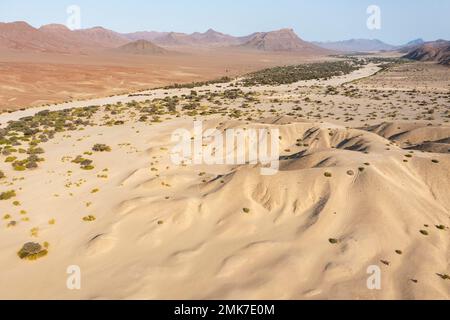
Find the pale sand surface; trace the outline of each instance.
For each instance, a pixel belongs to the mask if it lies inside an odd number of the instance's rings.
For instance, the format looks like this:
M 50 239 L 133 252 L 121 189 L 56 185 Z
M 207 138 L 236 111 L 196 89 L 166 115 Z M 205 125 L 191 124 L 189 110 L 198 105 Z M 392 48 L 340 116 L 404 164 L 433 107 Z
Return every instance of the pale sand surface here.
M 0 222 L 0 298 L 79 299 L 366 299 L 450 299 L 450 281 L 440 277 L 450 273 L 449 227 L 450 223 L 450 143 L 448 74 L 437 68 L 439 88 L 410 93 L 415 85 L 395 78 L 396 91 L 391 89 L 393 75 L 399 73 L 432 72 L 436 66 L 410 63 L 359 81 L 379 70 L 371 64 L 357 73 L 329 81 L 298 83 L 287 86 L 242 88 L 244 93 L 252 92 L 253 102 L 241 95 L 236 99 L 221 98 L 225 110 L 208 115 L 192 117 L 183 112 L 180 118 L 167 114 L 161 116 L 162 123 L 139 122 L 140 111 L 132 106 L 119 108 L 120 113 L 101 107 L 91 120 L 95 125 L 55 134 L 55 138 L 39 145 L 46 150 L 38 169 L 22 172 L 14 171 L 1 155 L 0 169 L 7 175 L 0 182 L 1 191 L 15 189 L 17 197 L 0 203 L 1 218 L 8 213 L 12 217 Z M 204 120 L 204 128 L 276 128 L 280 130 L 282 159 L 279 174 L 262 177 L 258 165 L 225 166 L 174 166 L 170 160 L 171 134 L 177 128 L 192 130 L 194 118 Z M 149 96 L 132 97 L 122 96 L 52 106 L 53 110 L 84 106 L 136 101 L 145 107 L 150 104 L 144 100 L 191 93 L 188 89 L 146 92 Z M 49 243 L 48 255 L 36 261 L 19 260 L 16 252 L 28 241 Z M 86 171 L 70 161 L 98 143 L 108 144 L 113 151 L 84 156 L 93 160 L 94 170 Z M 66 286 L 68 265 L 79 265 L 82 271 L 82 289 L 71 291 Z M 382 289 L 373 291 L 366 287 L 367 267 L 378 265 L 382 272 Z M 40 109 L 0 115 L 1 123 L 33 114 Z M 198 94 L 222 93 L 227 87 L 197 87 Z M 121 126 L 100 125 L 111 119 L 126 121 Z M 329 85 L 338 87 L 338 95 L 325 94 Z M 229 117 L 233 109 L 242 109 L 239 118 Z M 81 218 L 94 215 L 96 221 L 86 222 Z M 201 100 L 206 109 L 214 107 L 207 101 Z M 6 227 L 11 220 L 18 221 L 15 227 Z M 427 88 L 436 88 L 430 79 Z M 32 228 L 38 228 L 37 234 L 31 235 Z M 423 112 L 432 107 L 433 113 Z

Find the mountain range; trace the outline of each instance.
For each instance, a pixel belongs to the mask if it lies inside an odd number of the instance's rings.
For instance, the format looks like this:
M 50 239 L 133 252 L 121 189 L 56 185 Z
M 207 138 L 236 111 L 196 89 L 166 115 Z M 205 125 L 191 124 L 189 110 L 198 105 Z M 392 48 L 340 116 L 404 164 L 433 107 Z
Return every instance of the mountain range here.
M 331 42 L 312 42 L 316 45 L 323 48 L 336 51 L 349 52 L 365 52 L 388 51 L 395 50 L 396 46 L 391 45 L 385 43 L 380 40 L 376 39 L 350 39 L 350 40 Z
M 403 57 L 414 60 L 436 62 L 443 65 L 450 65 L 450 41 L 442 40 L 438 40 L 433 42 L 427 42 L 421 45 L 416 45 Z
M 203 33 L 197 32 L 190 34 L 175 32 L 167 32 L 145 31 L 123 34 L 100 27 L 96 27 L 72 31 L 63 25 L 57 24 L 45 25 L 39 28 L 35 28 L 25 22 L 20 21 L 9 23 L 0 23 L 0 50 L 11 50 L 31 52 L 72 53 L 85 53 L 103 51 L 132 54 L 165 54 L 183 47 L 202 48 L 214 48 L 225 47 L 240 50 L 249 50 L 273 52 L 289 52 L 307 54 L 330 54 L 338 52 L 356 52 L 401 51 L 411 57 L 422 59 L 434 59 L 446 61 L 446 47 L 441 41 L 436 44 L 427 43 L 420 39 L 413 40 L 402 46 L 396 46 L 388 44 L 376 39 L 355 39 L 333 42 L 308 42 L 303 40 L 291 29 L 284 29 L 267 32 L 257 32 L 246 36 L 238 37 L 226 34 L 210 29 Z
M 127 38 L 118 33 L 99 27 L 87 29 L 72 31 L 63 25 L 54 24 L 43 26 L 37 29 L 24 22 L 15 22 L 11 23 L 0 23 L 0 49 L 10 49 L 24 51 L 43 52 L 66 53 L 77 53 L 109 48 L 114 48 L 122 46 L 130 42 Z
M 182 47 L 228 47 L 238 49 L 269 51 L 280 51 L 304 53 L 325 54 L 329 52 L 315 45 L 305 41 L 298 37 L 292 29 L 285 29 L 269 32 L 259 32 L 241 37 L 235 37 L 210 29 L 203 33 L 198 32 L 190 34 L 171 32 L 149 32 L 145 31 L 132 33 L 122 34 L 100 27 L 72 31 L 63 25 L 53 24 L 43 26 L 37 29 L 24 22 L 14 22 L 12 23 L 0 23 L 0 49 L 40 52 L 71 53 L 82 53 L 108 49 L 117 49 L 116 52 L 130 52 L 165 53 L 163 48 Z
M 119 53 L 131 54 L 148 55 L 161 55 L 169 53 L 169 51 L 159 46 L 158 46 L 151 42 L 146 40 L 137 40 L 132 42 L 131 42 L 117 48 L 112 49 L 112 51 Z

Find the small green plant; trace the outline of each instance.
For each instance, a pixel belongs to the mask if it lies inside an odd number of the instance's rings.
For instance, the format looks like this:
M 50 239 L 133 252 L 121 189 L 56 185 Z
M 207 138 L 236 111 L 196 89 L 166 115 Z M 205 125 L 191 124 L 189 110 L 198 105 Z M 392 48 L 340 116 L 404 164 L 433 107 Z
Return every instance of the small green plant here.
M 30 235 L 33 237 L 38 237 L 39 232 L 39 228 L 35 227 L 30 230 Z
M 425 230 L 420 230 L 420 233 L 423 235 L 428 236 L 429 234 L 429 232 Z
M 18 158 L 14 156 L 10 156 L 5 159 L 5 163 L 11 163 L 13 162 Z
M 77 156 L 73 161 L 72 159 L 72 163 L 80 164 L 84 161 L 87 159 L 85 159 L 81 156 Z
M 328 172 L 325 172 L 324 175 L 325 177 L 330 178 L 332 177 L 332 173 Z
M 95 144 L 92 149 L 93 151 L 98 152 L 109 152 L 111 151 L 111 147 L 108 146 L 104 144 Z
M 12 168 L 16 171 L 25 171 L 26 169 L 26 167 L 22 165 L 16 165 Z
M 0 180 L 6 177 L 3 171 L 0 170 Z
M 17 253 L 20 259 L 35 260 L 36 260 L 47 255 L 48 254 L 48 250 L 40 244 L 39 243 L 27 242 L 29 243 L 25 243 L 18 253 Z
M 340 241 L 339 240 L 334 238 L 330 238 L 329 241 L 331 244 L 338 244 Z
M 83 217 L 83 221 L 88 222 L 92 222 L 96 220 L 96 217 L 92 215 L 87 216 Z
M 16 197 L 16 192 L 13 190 L 9 190 L 11 191 L 2 192 L 0 195 L 0 200 L 8 200 L 14 197 Z
M 246 213 L 250 213 L 250 209 L 248 208 L 243 208 L 243 212 Z

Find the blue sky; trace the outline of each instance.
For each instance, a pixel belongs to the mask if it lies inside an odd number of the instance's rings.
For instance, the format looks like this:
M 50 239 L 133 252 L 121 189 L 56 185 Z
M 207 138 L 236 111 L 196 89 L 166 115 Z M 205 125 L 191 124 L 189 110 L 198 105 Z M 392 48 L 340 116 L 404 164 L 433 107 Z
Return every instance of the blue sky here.
M 429 40 L 434 40 L 439 38 L 450 39 L 450 0 L 293 0 L 125 0 L 57 0 L 26 1 L 22 0 L 0 0 L 0 21 L 5 22 L 24 20 L 36 27 L 49 23 L 65 23 L 67 19 L 66 8 L 70 5 L 78 5 L 81 9 L 82 27 L 86 28 L 99 25 L 121 32 L 131 32 L 141 30 L 174 31 L 185 32 L 204 31 L 209 28 L 235 35 L 244 35 L 257 31 L 268 31 L 288 27 L 292 28 L 305 40 L 331 41 L 353 38 L 377 38 L 392 44 L 401 44 L 419 37 Z M 366 25 L 367 15 L 366 10 L 369 5 L 378 5 L 381 9 L 381 30 L 369 30 Z

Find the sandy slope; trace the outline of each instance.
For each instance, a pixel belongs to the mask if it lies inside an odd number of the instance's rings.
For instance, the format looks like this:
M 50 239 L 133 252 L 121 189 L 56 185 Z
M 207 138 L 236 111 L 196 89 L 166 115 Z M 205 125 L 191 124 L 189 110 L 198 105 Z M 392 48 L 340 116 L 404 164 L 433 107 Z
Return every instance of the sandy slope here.
M 14 183 L 23 208 L 30 208 L 31 223 L 3 230 L 0 259 L 2 267 L 3 298 L 274 298 L 449 298 L 449 284 L 435 275 L 448 270 L 449 237 L 447 231 L 437 230 L 434 225 L 449 224 L 450 200 L 448 196 L 450 164 L 448 156 L 417 154 L 407 163 L 403 162 L 406 152 L 396 146 L 386 149 L 390 142 L 372 133 L 331 125 L 296 122 L 287 125 L 280 121 L 269 125 L 280 128 L 283 139 L 282 149 L 292 148 L 279 173 L 272 177 L 261 176 L 258 168 L 249 166 L 227 167 L 202 166 L 182 168 L 171 165 L 168 155 L 170 133 L 181 126 L 188 128 L 193 125 L 186 119 L 151 128 L 136 125 L 99 131 L 95 128 L 76 133 L 69 139 L 58 138 L 43 168 L 27 176 L 26 181 Z M 40 226 L 39 238 L 51 243 L 50 256 L 36 262 L 26 263 L 16 258 L 14 248 L 19 248 L 30 226 Z M 114 141 L 112 154 L 94 156 L 98 170 L 92 173 L 79 173 L 74 165 L 61 165 L 61 158 L 79 154 L 98 141 Z M 377 293 L 365 288 L 367 266 L 375 264 L 383 266 L 383 289 Z M 72 264 L 79 265 L 83 272 L 83 290 L 74 292 L 65 289 L 66 267 Z M 109 179 L 105 183 L 95 176 L 104 168 L 109 168 Z M 98 222 L 89 224 L 80 220 L 84 215 L 95 213 Z M 85 181 L 78 187 L 63 188 L 69 182 Z M 297 139 L 311 145 L 307 148 L 294 146 Z M 427 237 L 418 232 L 424 228 L 431 231 Z M 330 238 L 340 239 L 336 246 L 329 243 Z M 54 218 L 57 224 L 49 227 L 46 222 Z M 161 176 L 157 178 L 150 167 L 155 167 Z M 381 265 L 380 260 L 390 261 L 389 266 Z M 431 159 L 440 159 L 440 164 L 432 164 Z M 331 178 L 324 177 L 325 172 L 333 173 Z M 243 207 L 251 209 L 250 213 L 243 213 Z M 118 146 L 131 141 L 133 146 Z M 99 187 L 98 195 L 89 193 Z M 68 169 L 76 171 L 68 178 Z M 402 250 L 403 255 L 396 254 L 394 250 Z M 171 187 L 161 186 L 162 181 Z
M 450 299 L 450 282 L 439 276 L 449 274 L 450 162 L 449 153 L 429 153 L 401 149 L 407 140 L 418 144 L 448 136 L 448 125 L 430 127 L 426 124 L 401 122 L 359 129 L 324 121 L 315 121 L 289 117 L 263 117 L 255 121 L 231 120 L 224 116 L 204 116 L 204 128 L 276 128 L 280 130 L 282 154 L 280 172 L 273 176 L 262 176 L 258 166 L 174 166 L 170 160 L 171 134 L 177 128 L 192 129 L 194 118 L 183 116 L 152 124 L 137 122 L 138 115 L 131 110 L 113 117 L 127 121 L 122 125 L 110 127 L 97 125 L 57 134 L 54 139 L 42 144 L 46 160 L 37 171 L 15 172 L 6 163 L 1 166 L 7 177 L 1 181 L 1 190 L 16 189 L 17 198 L 0 202 L 1 215 L 8 213 L 19 223 L 14 227 L 7 227 L 8 220 L 2 221 L 0 232 L 0 298 L 118 299 L 317 299 L 321 298 L 372 299 Z M 49 242 L 49 255 L 36 261 L 19 260 L 16 253 L 26 241 Z M 113 151 L 91 154 L 96 169 L 90 171 L 81 170 L 71 160 L 87 151 L 96 143 L 107 143 Z M 82 271 L 82 290 L 69 291 L 66 286 L 68 265 L 79 265 Z M 382 288 L 378 291 L 367 290 L 367 267 L 378 265 L 382 271 Z M 102 108 L 93 119 L 99 124 L 108 112 Z M 86 223 L 82 218 L 94 214 L 96 221 Z M 22 221 L 21 209 L 27 211 L 28 222 Z M 29 233 L 33 227 L 39 228 L 36 238 Z M 12 204 L 13 199 L 21 202 L 18 207 Z M 1 121 L 14 114 L 4 114 Z

